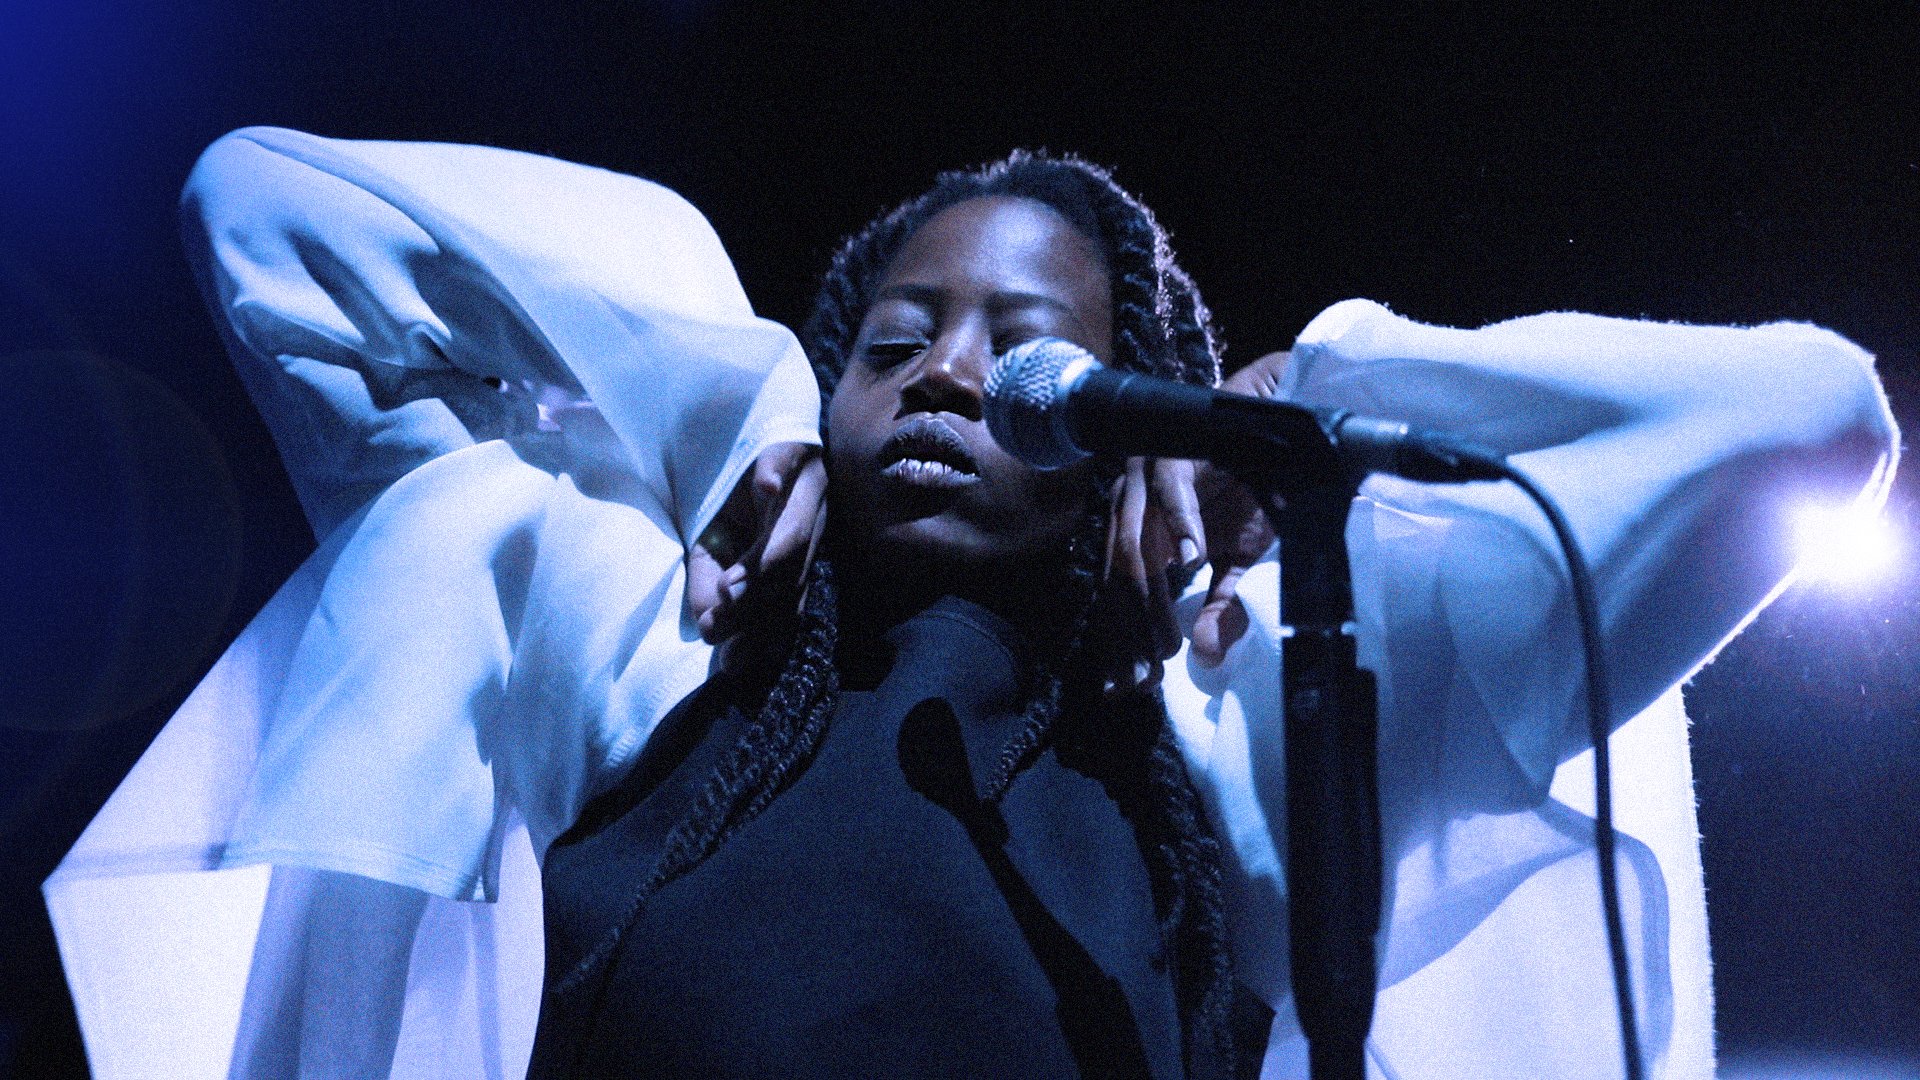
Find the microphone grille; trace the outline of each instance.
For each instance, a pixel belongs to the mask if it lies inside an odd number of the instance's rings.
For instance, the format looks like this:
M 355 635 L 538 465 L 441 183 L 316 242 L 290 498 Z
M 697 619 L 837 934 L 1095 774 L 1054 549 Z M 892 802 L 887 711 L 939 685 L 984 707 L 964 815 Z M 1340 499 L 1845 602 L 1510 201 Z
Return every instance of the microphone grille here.
M 1060 468 L 1090 455 L 1074 445 L 1066 425 L 1065 392 L 1087 366 L 1098 363 L 1083 347 L 1057 337 L 1043 337 L 1021 343 L 1005 352 L 996 362 L 984 384 L 983 414 L 992 437 L 1009 453 L 1037 469 Z

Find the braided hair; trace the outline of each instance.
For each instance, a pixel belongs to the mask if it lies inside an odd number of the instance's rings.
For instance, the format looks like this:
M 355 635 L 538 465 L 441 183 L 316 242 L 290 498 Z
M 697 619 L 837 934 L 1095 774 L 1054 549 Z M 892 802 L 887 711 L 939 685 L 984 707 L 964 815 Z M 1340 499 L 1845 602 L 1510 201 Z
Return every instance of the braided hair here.
M 1220 380 L 1220 362 L 1209 313 L 1192 280 L 1173 258 L 1168 235 L 1147 207 L 1115 183 L 1107 170 L 1078 158 L 1017 150 L 1003 160 L 976 169 L 945 172 L 927 192 L 879 217 L 843 243 L 834 256 L 813 309 L 800 334 L 824 395 L 830 397 L 846 367 L 876 286 L 906 239 L 941 210 L 970 199 L 995 196 L 1032 198 L 1049 206 L 1100 247 L 1106 257 L 1112 281 L 1116 367 L 1212 386 Z
M 1094 615 L 1101 601 L 1110 470 L 1092 480 L 1065 565 L 1057 635 L 1066 646 L 1038 659 L 1022 724 L 987 779 L 987 796 L 998 800 L 1025 767 L 1051 746 L 1062 760 L 1098 779 L 1136 829 L 1167 951 L 1171 956 L 1189 1076 L 1224 1077 L 1232 1070 L 1232 977 L 1227 948 L 1219 848 L 1191 783 L 1158 691 L 1136 681 L 1102 679 L 1099 674 L 1158 663 L 1145 653 L 1145 634 L 1101 634 Z M 1054 210 L 1101 248 L 1111 281 L 1116 366 L 1203 385 L 1218 383 L 1220 362 L 1209 313 L 1191 279 L 1175 262 L 1166 233 L 1147 207 L 1116 184 L 1106 170 L 1078 158 L 1018 151 L 989 166 L 941 174 L 931 189 L 876 219 L 840 245 L 800 336 L 824 395 L 829 398 L 848 364 L 871 299 L 892 259 L 910 236 L 941 210 L 973 198 L 996 196 L 1033 198 Z M 823 740 L 840 686 L 835 664 L 840 598 L 831 558 L 821 557 L 809 569 L 797 626 L 781 628 L 786 650 L 761 642 L 754 652 L 775 654 L 764 704 L 709 777 L 694 806 L 669 832 L 658 867 L 630 903 L 629 924 L 649 895 L 699 864 L 794 781 Z M 618 946 L 617 933 L 586 957 L 563 983 L 579 983 Z

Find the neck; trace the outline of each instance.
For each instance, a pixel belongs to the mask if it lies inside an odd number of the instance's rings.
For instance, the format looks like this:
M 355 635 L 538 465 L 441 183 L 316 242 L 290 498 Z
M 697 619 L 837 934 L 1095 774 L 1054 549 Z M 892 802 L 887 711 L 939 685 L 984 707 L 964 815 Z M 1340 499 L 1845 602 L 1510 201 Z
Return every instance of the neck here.
M 840 584 L 842 628 L 877 635 L 909 619 L 943 597 L 954 597 L 979 605 L 1008 623 L 1029 641 L 1043 644 L 1058 636 L 1061 614 L 1072 602 L 1064 585 L 1064 571 L 1056 565 L 1007 574 L 976 568 L 929 572 L 871 565 L 851 553 L 836 553 L 835 566 Z

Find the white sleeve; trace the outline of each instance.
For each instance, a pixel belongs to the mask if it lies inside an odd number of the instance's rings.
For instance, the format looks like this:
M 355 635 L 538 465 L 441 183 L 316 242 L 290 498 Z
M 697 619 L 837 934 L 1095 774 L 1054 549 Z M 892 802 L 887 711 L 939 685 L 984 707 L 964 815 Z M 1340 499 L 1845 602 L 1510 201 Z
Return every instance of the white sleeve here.
M 1784 322 L 1749 328 L 1688 326 L 1560 313 L 1532 316 L 1470 331 L 1419 325 L 1366 301 L 1349 301 L 1325 311 L 1302 332 L 1282 394 L 1303 402 L 1344 407 L 1462 436 L 1507 454 L 1559 501 L 1594 572 L 1618 727 L 1692 672 L 1786 583 L 1794 566 L 1794 516 L 1803 506 L 1883 500 L 1898 456 L 1894 424 L 1866 353 L 1829 330 Z M 1375 516 L 1446 523 L 1432 582 L 1462 693 L 1483 705 L 1527 781 L 1542 791 L 1555 765 L 1586 743 L 1577 641 L 1560 553 L 1543 516 L 1511 484 L 1421 485 L 1382 477 L 1362 488 Z M 1383 549 L 1376 562 L 1383 577 L 1405 572 L 1410 563 Z M 1381 587 L 1402 592 L 1414 582 L 1392 580 Z
M 718 239 L 700 212 L 668 189 L 637 178 L 528 154 L 467 145 L 330 140 L 283 129 L 249 128 L 230 134 L 207 149 L 182 194 L 187 247 L 244 378 L 271 426 L 318 534 L 324 535 L 384 486 L 434 455 L 529 428 L 531 402 L 494 392 L 482 378 L 591 398 L 617 434 L 648 495 L 664 503 L 683 541 L 711 514 L 760 447 L 782 440 L 818 441 L 816 396 L 805 360 L 786 328 L 755 317 Z
M 336 141 L 275 129 L 243 129 L 204 154 L 183 196 L 188 249 L 243 378 L 267 420 L 322 545 L 232 646 L 161 734 L 45 887 L 97 1076 L 275 1074 L 339 1066 L 344 1029 L 360 1031 L 351 1052 L 481 1075 L 523 1055 L 539 990 L 537 855 L 705 672 L 708 651 L 683 616 L 684 552 L 761 450 L 777 441 L 818 441 L 818 397 L 793 335 L 752 313 L 713 230 L 685 200 L 650 182 L 536 156 L 471 146 Z
M 1866 354 L 1834 334 L 1811 326 L 1696 327 L 1564 314 L 1541 315 L 1470 331 L 1424 326 L 1357 299 L 1329 308 L 1303 331 L 1281 392 L 1294 400 L 1396 419 L 1476 440 L 1511 456 L 1561 503 L 1594 570 L 1612 675 L 1622 871 L 1644 1037 L 1665 1077 L 1711 1075 L 1711 1005 L 1691 782 L 1677 686 L 1790 579 L 1792 515 L 1801 504 L 1883 499 L 1896 457 L 1893 423 Z M 1616 1075 L 1619 1061 L 1593 873 L 1586 758 L 1563 764 L 1585 744 L 1583 674 L 1563 564 L 1543 518 L 1509 485 L 1419 485 L 1378 476 L 1365 484 L 1348 523 L 1362 664 L 1380 676 L 1381 788 L 1390 895 L 1372 1053 L 1386 1075 Z M 1277 576 L 1272 554 L 1239 584 L 1255 627 L 1214 670 L 1177 658 L 1169 667 L 1168 702 L 1230 854 L 1231 920 L 1242 978 L 1280 1008 L 1269 1075 L 1291 1076 L 1301 1048 L 1288 1001 Z

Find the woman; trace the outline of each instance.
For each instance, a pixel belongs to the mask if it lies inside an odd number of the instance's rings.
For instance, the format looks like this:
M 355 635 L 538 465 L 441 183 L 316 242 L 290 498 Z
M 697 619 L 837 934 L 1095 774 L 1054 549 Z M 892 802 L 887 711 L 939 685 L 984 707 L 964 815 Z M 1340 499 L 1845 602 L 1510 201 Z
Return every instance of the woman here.
M 1165 653 L 1129 588 L 1104 586 L 1110 534 L 1125 578 L 1155 584 L 1182 540 L 1204 543 L 1178 467 L 1132 470 L 1110 530 L 1115 471 L 1037 477 L 998 454 L 971 413 L 983 362 L 1016 339 L 1053 332 L 1123 365 L 1209 382 L 1215 365 L 1203 310 L 1146 214 L 1092 169 L 1027 160 L 948 179 L 849 243 L 806 334 L 826 391 L 830 513 L 792 625 L 779 581 L 804 562 L 819 478 L 815 389 L 791 335 L 752 316 L 706 223 L 669 192 L 630 178 L 485 148 L 327 141 L 257 128 L 215 144 L 187 188 L 193 254 L 323 544 L 196 692 L 48 886 L 97 1073 L 139 1075 L 166 1047 L 168 1074 L 512 1075 L 525 1058 L 539 992 L 534 861 L 544 857 L 551 945 L 539 1067 L 616 1069 L 652 1060 L 736 1069 L 750 1053 L 817 1068 L 924 1061 L 1203 1075 L 1227 1066 L 1233 978 L 1274 1012 L 1267 1073 L 1301 1071 L 1285 961 L 1273 559 L 1238 556 L 1179 609 L 1192 646 L 1166 659 L 1161 712 L 1152 664 Z M 1460 332 L 1422 326 L 1350 300 L 1305 329 L 1276 390 L 1462 433 L 1511 454 L 1562 496 L 1598 576 L 1622 723 L 1617 769 L 1636 778 L 1622 865 L 1646 1044 L 1668 1076 L 1711 1071 L 1704 925 L 1676 683 L 1776 588 L 1790 567 L 1775 517 L 1787 497 L 1878 497 L 1890 475 L 1892 426 L 1862 353 L 1813 327 L 1691 328 L 1559 315 Z M 1617 1068 L 1586 821 L 1558 764 L 1578 749 L 1578 666 L 1555 554 L 1511 491 L 1373 481 L 1350 521 L 1362 660 L 1382 677 L 1382 793 L 1391 891 L 1372 1057 L 1392 1075 L 1613 1075 Z M 920 1004 L 964 1037 L 874 1047 Z M 835 969 L 827 942 L 897 942 Z M 698 635 L 740 628 L 717 675 Z M 756 1020 L 755 999 L 796 1010 Z
M 747 649 L 777 656 L 778 676 L 718 680 L 664 721 L 653 742 L 703 763 L 662 780 L 675 752 L 645 754 L 613 804 L 638 821 L 674 799 L 691 808 L 639 827 L 602 804 L 547 856 L 550 998 L 535 1064 L 557 1075 L 740 1075 L 777 1067 L 787 1075 L 1226 1075 L 1231 998 L 1216 848 L 1153 686 L 1133 673 L 1158 662 L 1145 627 L 1098 615 L 1118 471 L 1091 466 L 1036 473 L 997 447 L 983 425 L 982 384 L 998 352 L 1036 336 L 1067 337 L 1109 364 L 1211 384 L 1217 367 L 1205 310 L 1148 212 L 1087 164 L 1018 155 L 980 173 L 954 174 L 847 244 L 805 334 L 825 394 L 830 515 L 798 632 L 767 610 L 747 620 Z M 723 745 L 712 764 L 686 748 L 688 727 Z M 706 861 L 735 835 L 754 853 L 720 865 Z M 937 722 L 918 710 L 933 701 L 961 710 Z M 1170 468 L 1162 491 L 1193 495 Z M 788 890 L 816 898 L 798 909 L 782 899 Z M 1073 918 L 1099 899 L 1099 919 Z

